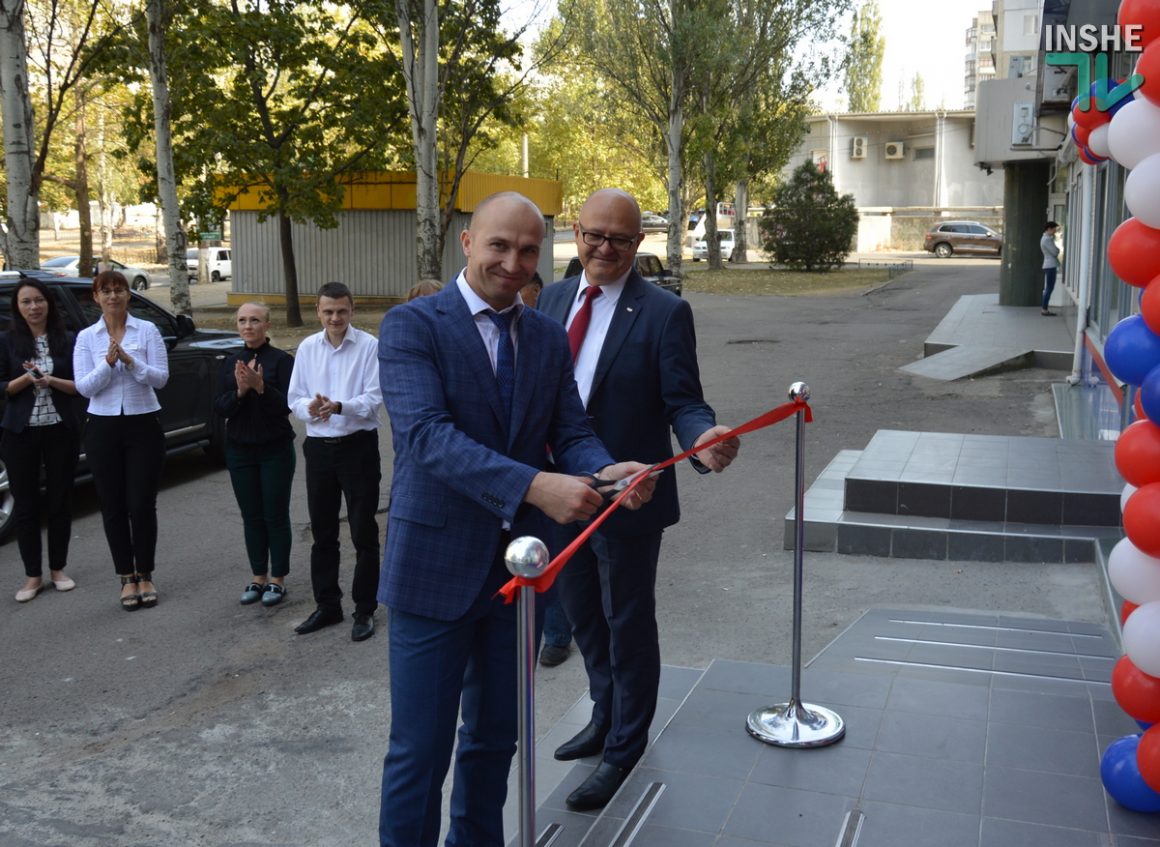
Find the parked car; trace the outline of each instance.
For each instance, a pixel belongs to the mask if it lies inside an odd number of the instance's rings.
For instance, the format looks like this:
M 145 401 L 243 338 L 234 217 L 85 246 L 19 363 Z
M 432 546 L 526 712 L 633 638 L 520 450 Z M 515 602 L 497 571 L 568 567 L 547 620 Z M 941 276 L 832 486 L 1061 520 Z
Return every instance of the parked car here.
M 642 231 L 648 232 L 663 231 L 667 231 L 669 223 L 667 218 L 653 212 L 644 212 L 642 215 Z
M 166 437 L 167 451 L 174 453 L 201 447 L 216 460 L 220 460 L 224 446 L 224 419 L 214 413 L 213 404 L 222 360 L 242 344 L 235 332 L 216 330 L 198 330 L 189 316 L 172 314 L 136 292 L 130 294 L 130 314 L 156 324 L 168 349 L 170 375 L 167 385 L 156 393 L 161 405 L 160 418 Z M 91 294 L 91 281 L 77 278 L 61 278 L 42 271 L 0 272 L 0 332 L 10 327 L 12 294 L 22 276 L 35 276 L 45 282 L 56 299 L 56 304 L 68 329 L 76 332 L 100 319 L 101 311 Z M 0 540 L 12 531 L 13 500 L 4 464 L 0 461 Z M 89 472 L 83 454 L 78 469 L 78 480 L 89 479 Z M 0 409 L 4 399 L 0 394 Z
M 47 260 L 41 263 L 41 269 L 48 271 L 58 276 L 73 277 L 85 276 L 94 277 L 97 272 L 96 259 L 92 272 L 86 275 L 78 273 L 80 256 L 64 256 Z M 119 271 L 125 276 L 133 290 L 139 291 L 148 289 L 150 285 L 150 279 L 147 272 L 140 268 L 128 266 L 113 259 L 106 263 L 107 269 Z
M 994 230 L 976 221 L 947 221 L 932 226 L 924 237 L 924 249 L 941 258 L 948 258 L 957 253 L 965 255 L 980 255 L 1001 257 L 1002 236 Z
M 664 267 L 659 257 L 652 253 L 638 252 L 636 256 L 636 270 L 645 280 L 673 293 L 678 296 L 682 296 L 682 283 L 680 278 Z M 563 278 L 579 275 L 583 269 L 579 257 L 572 257 L 566 269 Z
M 211 281 L 216 282 L 232 277 L 232 252 L 230 248 L 222 247 L 203 248 L 206 254 L 207 273 Z M 198 273 L 199 248 L 193 247 L 187 249 L 186 263 L 190 281 L 196 281 Z
M 732 261 L 735 241 L 734 230 L 730 229 L 718 229 L 717 234 L 723 261 Z M 703 238 L 693 242 L 693 261 L 707 260 L 709 255 L 709 246 L 707 241 Z

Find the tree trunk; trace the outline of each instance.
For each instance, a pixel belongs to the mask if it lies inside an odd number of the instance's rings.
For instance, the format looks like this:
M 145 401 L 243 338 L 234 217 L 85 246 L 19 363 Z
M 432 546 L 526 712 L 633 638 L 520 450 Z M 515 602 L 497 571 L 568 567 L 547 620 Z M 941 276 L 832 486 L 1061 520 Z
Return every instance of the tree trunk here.
M 438 70 L 439 26 L 436 0 L 423 0 L 423 19 L 420 30 L 422 43 L 417 55 L 408 0 L 397 0 L 396 6 L 403 57 L 403 66 L 411 123 L 416 175 L 416 255 L 419 278 L 442 278 L 441 255 L 441 214 L 437 165 L 436 137 L 439 105 L 439 74 Z
M 717 187 L 715 177 L 715 167 L 716 161 L 712 149 L 707 149 L 703 157 L 703 163 L 705 171 L 705 199 L 706 213 L 705 240 L 708 247 L 708 254 L 707 261 L 711 270 L 723 270 L 716 218 L 717 200 Z
M 666 135 L 666 143 L 668 155 L 668 205 L 669 221 L 667 244 L 667 259 L 671 272 L 679 276 L 683 258 L 683 247 L 682 240 L 685 232 L 684 209 L 682 200 L 683 172 L 681 157 L 681 147 L 684 124 L 683 107 L 676 95 L 674 85 L 674 94 L 670 102 L 668 129 Z
M 738 264 L 747 263 L 748 241 L 747 237 L 748 207 L 748 178 L 746 177 L 737 181 L 735 188 L 735 216 L 734 249 L 732 262 Z
M 101 108 L 99 112 L 98 127 L 98 203 L 100 246 L 101 262 L 107 262 L 111 259 L 112 237 L 110 198 L 108 192 L 108 161 L 105 130 L 106 122 L 105 109 Z
M 78 93 L 75 126 L 74 158 L 75 176 L 71 182 L 78 211 L 79 225 L 79 249 L 78 276 L 89 276 L 89 271 L 95 267 L 92 238 L 93 234 L 87 162 L 87 148 L 85 118 L 85 110 L 86 102 L 83 94 Z
M 292 240 L 291 219 L 282 211 L 278 212 L 279 239 L 284 270 L 285 283 L 287 324 L 291 327 L 299 327 L 303 325 L 299 297 L 298 281 Z M 283 210 L 286 206 L 286 198 L 280 198 L 279 208 Z
M 23 16 L 25 7 L 24 0 L 0 0 L 0 98 L 2 105 L 7 191 L 7 217 L 0 235 L 7 269 L 34 269 L 39 267 L 39 182 L 34 176 L 33 111 L 28 86 L 27 53 Z
M 172 306 L 178 313 L 191 315 L 193 310 L 189 290 L 186 260 L 186 236 L 181 226 L 181 218 L 177 197 L 170 122 L 170 104 L 164 46 L 165 24 L 164 0 L 147 0 L 147 14 L 149 33 L 150 70 L 154 111 L 158 188 L 164 224 Z

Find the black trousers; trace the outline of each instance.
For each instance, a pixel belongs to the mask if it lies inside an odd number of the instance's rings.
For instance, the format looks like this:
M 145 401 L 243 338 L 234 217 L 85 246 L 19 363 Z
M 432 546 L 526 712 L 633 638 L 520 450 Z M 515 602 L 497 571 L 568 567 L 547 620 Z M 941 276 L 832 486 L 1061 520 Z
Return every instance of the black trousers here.
M 354 575 L 351 592 L 356 614 L 373 614 L 377 606 L 377 592 L 381 562 L 379 532 L 376 516 L 381 475 L 377 430 L 364 430 L 339 438 L 306 437 L 302 446 L 306 465 L 306 489 L 313 541 L 311 552 L 311 578 L 316 604 L 321 607 L 340 608 L 343 594 L 339 584 L 340 544 L 339 540 L 340 508 L 345 498 L 350 531 L 356 554 Z
M 14 504 L 13 518 L 19 550 L 27 577 L 42 577 L 42 543 L 40 529 L 42 508 L 47 517 L 48 559 L 50 570 L 58 571 L 66 568 L 71 534 L 71 497 L 79 451 L 79 434 L 61 422 L 52 426 L 26 427 L 19 433 L 4 429 L 0 441 L 0 455 L 5 463 Z M 41 497 L 40 480 L 42 465 L 44 469 L 45 487 L 43 502 Z
M 296 461 L 293 441 L 278 444 L 255 446 L 227 444 L 225 453 L 232 484 L 243 520 L 245 546 L 252 572 L 256 576 L 285 577 L 289 572 L 292 537 L 290 514 L 291 487 Z
M 150 574 L 154 571 L 157 534 L 156 500 L 165 458 L 165 439 L 157 414 L 112 416 L 89 415 L 84 434 L 85 451 L 100 502 L 106 537 L 117 575 Z

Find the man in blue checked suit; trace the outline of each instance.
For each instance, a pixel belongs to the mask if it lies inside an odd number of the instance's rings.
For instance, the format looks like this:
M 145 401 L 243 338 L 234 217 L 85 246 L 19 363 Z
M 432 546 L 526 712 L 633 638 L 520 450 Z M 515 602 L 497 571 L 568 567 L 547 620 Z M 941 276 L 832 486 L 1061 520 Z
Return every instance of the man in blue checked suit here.
M 583 473 L 614 481 L 646 467 L 635 462 L 616 463 L 590 429 L 576 389 L 567 339 L 559 323 L 523 306 L 517 294 L 535 272 L 544 238 L 543 215 L 529 199 L 510 191 L 482 200 L 461 240 L 468 265 L 442 292 L 389 310 L 379 331 L 380 380 L 393 431 L 394 461 L 388 531 L 378 598 L 389 608 L 391 727 L 381 786 L 380 842 L 383 847 L 427 847 L 437 842 L 441 820 L 441 789 L 451 758 L 457 716 L 462 712 L 452 791 L 448 847 L 503 847 L 502 812 L 517 730 L 516 616 L 514 606 L 505 606 L 495 593 L 509 577 L 502 559 L 507 542 L 543 520 L 536 509 L 559 523 L 588 519 L 604 502 Z M 636 509 L 652 495 L 650 480 L 625 504 Z M 560 473 L 545 472 L 548 446 Z

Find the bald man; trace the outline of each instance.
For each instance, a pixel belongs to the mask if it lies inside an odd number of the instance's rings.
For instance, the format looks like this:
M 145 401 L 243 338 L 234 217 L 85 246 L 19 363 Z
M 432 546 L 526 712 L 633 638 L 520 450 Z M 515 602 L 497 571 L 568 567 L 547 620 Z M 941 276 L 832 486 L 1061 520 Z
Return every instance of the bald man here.
M 670 429 L 685 450 L 727 432 L 704 399 L 699 377 L 692 312 L 687 302 L 643 279 L 635 269 L 636 252 L 643 239 L 640 208 L 631 194 L 608 188 L 589 196 L 573 228 L 583 273 L 545 288 L 537 308 L 568 328 L 580 395 L 598 436 L 614 456 L 631 456 L 652 464 L 672 457 Z M 598 768 L 566 799 L 568 807 L 582 811 L 605 806 L 643 754 L 656 705 L 660 671 L 660 652 L 655 610 L 655 580 L 663 530 L 680 520 L 674 468 L 659 476 L 653 500 L 632 516 L 614 514 L 561 572 L 556 584 L 588 672 L 593 709 L 590 724 L 554 753 L 560 761 L 600 755 Z M 738 442 L 733 439 L 698 453 L 691 464 L 701 473 L 724 470 L 737 454 Z M 554 540 L 553 553 L 576 537 L 575 526 Z
M 457 716 L 461 713 L 447 842 L 452 847 L 504 847 L 502 816 L 510 761 L 515 750 L 518 718 L 515 607 L 495 598 L 497 590 L 509 577 L 503 559 L 508 540 L 541 526 L 542 514 L 560 523 L 589 519 L 604 503 L 585 474 L 614 481 L 646 467 L 635 462 L 616 463 L 592 432 L 577 393 L 566 336 L 558 323 L 523 305 L 518 294 L 535 273 L 546 232 L 541 211 L 524 196 L 511 192 L 491 196 L 479 204 L 461 241 L 468 265 L 442 291 L 389 310 L 380 328 L 379 361 L 384 403 L 391 419 L 395 455 L 388 531 L 378 598 L 389 608 L 391 727 L 381 791 L 380 842 L 383 847 L 434 847 L 441 829 L 441 788 L 451 759 Z M 651 481 L 628 506 L 638 509 L 653 493 Z M 558 472 L 545 472 L 546 444 L 552 449 Z

